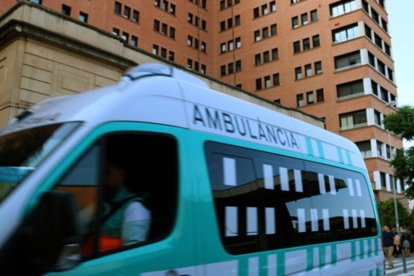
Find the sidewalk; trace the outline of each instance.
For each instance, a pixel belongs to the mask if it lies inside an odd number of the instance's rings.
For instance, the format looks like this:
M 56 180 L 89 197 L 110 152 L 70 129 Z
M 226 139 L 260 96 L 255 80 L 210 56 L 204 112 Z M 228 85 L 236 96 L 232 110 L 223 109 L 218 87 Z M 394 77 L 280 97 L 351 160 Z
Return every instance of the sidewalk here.
M 394 258 L 394 268 L 392 269 L 386 269 L 385 271 L 386 275 L 395 276 L 414 276 L 414 255 L 413 252 L 410 256 L 405 258 L 406 268 L 407 273 L 404 273 L 403 261 L 403 257 L 401 254 L 398 258 Z

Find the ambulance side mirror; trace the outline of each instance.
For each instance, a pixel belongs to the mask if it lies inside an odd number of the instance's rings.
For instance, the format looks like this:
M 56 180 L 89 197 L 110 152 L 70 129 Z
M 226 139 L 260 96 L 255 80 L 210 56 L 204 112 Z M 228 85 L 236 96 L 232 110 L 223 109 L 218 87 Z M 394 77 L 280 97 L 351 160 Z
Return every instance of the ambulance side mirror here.
M 60 191 L 55 190 L 45 192 L 42 196 L 39 203 L 28 218 L 23 228 L 23 235 L 25 242 L 25 249 L 29 265 L 41 273 L 52 271 L 60 271 L 69 269 L 77 265 L 81 259 L 81 251 L 80 247 L 81 241 L 81 236 L 80 225 L 77 214 L 78 208 L 76 200 L 72 194 L 66 191 Z

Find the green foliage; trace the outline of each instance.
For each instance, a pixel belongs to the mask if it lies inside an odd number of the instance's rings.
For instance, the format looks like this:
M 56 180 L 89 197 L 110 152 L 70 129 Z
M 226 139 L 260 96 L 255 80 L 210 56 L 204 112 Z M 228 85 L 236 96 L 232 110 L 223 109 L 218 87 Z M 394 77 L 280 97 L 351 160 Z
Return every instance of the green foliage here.
M 409 106 L 400 107 L 395 113 L 387 115 L 384 121 L 384 125 L 387 130 L 392 132 L 404 139 L 409 140 L 414 140 L 414 108 Z M 396 178 L 403 179 L 405 184 L 409 187 L 405 191 L 405 195 L 410 199 L 414 199 L 414 148 L 410 148 L 409 150 L 397 150 L 397 154 L 391 162 L 391 166 L 393 167 L 395 172 L 394 174 Z
M 391 131 L 402 138 L 408 140 L 412 140 L 414 137 L 414 108 L 409 106 L 405 106 L 398 108 L 397 112 L 387 115 L 384 120 L 384 125 L 387 130 Z
M 380 218 L 381 225 L 387 225 L 391 227 L 396 227 L 396 222 L 394 204 L 394 199 L 390 199 L 382 202 L 378 202 L 378 210 Z M 414 229 L 413 213 L 409 214 L 408 210 L 397 200 L 397 205 L 399 220 L 400 227 L 407 229 Z

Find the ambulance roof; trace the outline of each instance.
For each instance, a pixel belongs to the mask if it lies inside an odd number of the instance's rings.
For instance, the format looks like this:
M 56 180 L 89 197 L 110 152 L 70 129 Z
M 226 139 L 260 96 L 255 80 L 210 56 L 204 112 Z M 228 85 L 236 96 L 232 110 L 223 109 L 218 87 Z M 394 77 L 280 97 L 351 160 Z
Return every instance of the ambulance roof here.
M 364 167 L 364 163 L 358 148 L 350 141 L 340 136 L 289 116 L 219 92 L 209 89 L 208 85 L 194 76 L 172 67 L 158 64 L 140 65 L 127 72 L 118 84 L 78 94 L 49 99 L 31 107 L 22 116 L 2 130 L 1 134 L 52 123 L 81 121 L 92 127 L 111 121 L 127 121 L 144 122 L 175 126 L 244 140 L 327 159 L 359 167 Z

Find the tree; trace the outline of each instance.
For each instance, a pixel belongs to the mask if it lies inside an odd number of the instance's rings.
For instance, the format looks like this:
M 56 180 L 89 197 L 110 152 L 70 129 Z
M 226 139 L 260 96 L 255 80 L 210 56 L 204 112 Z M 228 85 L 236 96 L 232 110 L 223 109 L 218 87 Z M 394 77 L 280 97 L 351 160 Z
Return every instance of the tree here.
M 391 227 L 397 226 L 396 225 L 396 219 L 395 215 L 394 200 L 392 199 L 388 199 L 390 200 L 379 202 L 378 203 L 378 210 L 380 218 L 381 224 L 383 225 L 387 225 Z M 409 213 L 407 209 L 398 201 L 397 200 L 397 205 L 399 221 L 400 226 L 406 229 L 413 229 L 413 222 Z
M 405 106 L 398 108 L 396 112 L 388 115 L 385 117 L 384 122 L 385 129 L 394 133 L 395 134 L 408 141 L 412 141 L 414 138 L 414 108 L 409 106 Z M 391 160 L 390 165 L 394 168 L 395 172 L 395 177 L 400 179 L 404 179 L 405 183 L 409 187 L 405 190 L 405 194 L 409 199 L 414 199 L 414 147 L 412 147 L 407 150 L 402 149 L 397 151 L 397 153 L 393 160 Z

